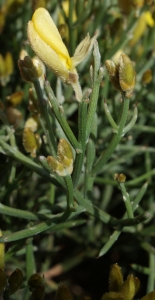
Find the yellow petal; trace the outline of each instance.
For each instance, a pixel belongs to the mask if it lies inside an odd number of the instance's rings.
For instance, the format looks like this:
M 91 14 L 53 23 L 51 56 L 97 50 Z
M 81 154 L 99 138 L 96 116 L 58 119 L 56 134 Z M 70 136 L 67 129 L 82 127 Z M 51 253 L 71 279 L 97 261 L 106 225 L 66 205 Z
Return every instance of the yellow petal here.
M 144 13 L 145 17 L 146 24 L 150 26 L 151 27 L 153 27 L 155 24 L 154 20 L 151 13 L 148 11 L 147 11 Z
M 32 18 L 33 25 L 35 30 L 43 41 L 48 45 L 56 52 L 60 59 L 67 69 L 71 70 L 72 66 L 71 60 L 67 49 L 64 43 L 63 42 L 55 24 L 54 23 L 47 10 L 43 8 L 38 8 L 35 12 Z
M 140 282 L 138 278 L 133 276 L 132 274 L 128 276 L 125 282 L 124 282 L 120 291 L 123 295 L 125 300 L 132 300 L 135 295 L 139 289 L 140 285 Z
M 28 34 L 28 38 L 32 48 L 39 58 L 50 68 L 65 82 L 68 82 L 69 77 L 69 73 L 68 69 L 64 66 L 60 59 L 58 55 L 47 43 L 42 40 L 36 31 L 33 25 L 33 22 L 29 20 L 27 34 Z
M 149 293 L 148 294 L 141 298 L 141 300 L 155 300 L 155 291 L 153 291 Z
M 110 269 L 109 280 L 109 291 L 112 292 L 119 292 L 121 287 L 123 283 L 123 277 L 121 268 L 117 265 L 119 264 L 115 264 L 113 265 L 112 265 Z

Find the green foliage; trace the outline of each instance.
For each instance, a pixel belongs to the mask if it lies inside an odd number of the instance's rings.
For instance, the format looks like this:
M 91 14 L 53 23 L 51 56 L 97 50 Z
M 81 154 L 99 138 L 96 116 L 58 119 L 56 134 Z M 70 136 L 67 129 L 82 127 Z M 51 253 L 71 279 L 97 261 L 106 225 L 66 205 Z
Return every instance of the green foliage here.
M 65 7 L 67 1 L 41 1 L 7 0 L 1 2 L 0 13 L 0 43 L 2 44 L 0 56 L 0 197 L 1 230 L 3 234 L 0 238 L 0 249 L 6 242 L 5 260 L 6 264 L 5 271 L 0 270 L 0 291 L 6 286 L 6 279 L 11 280 L 10 287 L 5 290 L 4 300 L 11 295 L 11 299 L 43 299 L 45 285 L 45 294 L 51 293 L 57 289 L 60 278 L 54 277 L 73 270 L 74 267 L 91 258 L 95 261 L 96 256 L 111 265 L 116 253 L 114 261 L 121 259 L 123 265 L 131 265 L 134 270 L 145 276 L 144 293 L 149 293 L 145 300 L 154 299 L 155 279 L 154 216 L 154 181 L 155 171 L 154 167 L 155 101 L 154 91 L 155 81 L 154 55 L 155 47 L 155 1 L 141 1 L 141 5 L 126 0 L 126 8 L 121 1 L 112 0 L 96 1 L 68 0 L 68 13 Z M 30 71 L 32 76 L 24 78 L 30 82 L 23 81 L 19 71 L 17 61 L 29 56 L 33 58 L 34 54 L 27 40 L 27 25 L 35 9 L 40 6 L 45 7 L 50 13 L 62 35 L 71 58 L 77 46 L 89 33 L 91 38 L 98 30 L 98 39 L 93 44 L 93 49 L 77 68 L 82 94 L 82 101 L 78 102 L 71 85 L 66 85 L 49 69 L 41 63 L 37 79 L 34 61 L 29 58 L 25 60 L 33 70 L 28 71 L 23 63 L 19 63 L 19 67 L 24 69 L 26 76 Z M 26 283 L 33 274 L 38 275 L 41 281 L 37 287 Z M 18 277 L 18 284 L 14 288 L 13 270 L 21 270 L 23 275 Z M 110 64 L 110 79 L 104 66 L 107 59 Z M 117 294 L 118 290 L 110 289 L 107 298 L 110 292 Z M 52 165 L 48 163 L 47 157 L 52 157 Z M 111 82 L 116 86 L 120 86 L 117 92 Z M 42 282 L 43 274 L 46 279 Z M 104 272 L 108 274 L 108 267 Z M 128 64 L 124 66 L 126 59 Z

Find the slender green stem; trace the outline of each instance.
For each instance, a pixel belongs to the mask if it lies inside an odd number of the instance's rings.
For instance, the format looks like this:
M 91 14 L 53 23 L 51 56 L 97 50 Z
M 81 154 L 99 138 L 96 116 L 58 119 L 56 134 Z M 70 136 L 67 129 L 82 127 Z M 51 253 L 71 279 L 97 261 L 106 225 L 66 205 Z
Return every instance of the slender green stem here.
M 85 208 L 86 212 L 91 215 L 93 216 L 104 223 L 109 223 L 112 218 L 110 215 L 100 209 L 96 206 L 92 204 L 92 202 L 84 198 L 81 193 L 77 190 L 74 192 L 74 196 L 78 204 Z
M 107 149 L 105 150 L 97 161 L 92 171 L 92 174 L 96 174 L 103 166 L 109 159 L 110 158 L 112 154 L 115 150 L 122 136 L 122 134 L 124 127 L 125 126 L 128 114 L 129 104 L 129 99 L 123 99 L 123 104 L 121 117 L 120 121 L 118 125 L 118 132 L 114 134 L 114 135 Z
M 49 214 L 34 213 L 27 211 L 19 209 L 6 206 L 1 203 L 0 204 L 0 214 L 2 214 L 14 217 L 30 220 L 35 221 L 46 220 L 50 219 L 52 222 L 52 218 L 55 219 L 55 215 Z
M 35 80 L 33 83 L 36 91 L 36 93 L 38 97 L 38 104 L 41 116 L 41 122 L 43 126 L 43 128 L 45 132 L 48 143 L 50 149 L 51 155 L 53 155 L 55 158 L 57 154 L 57 147 L 55 138 L 54 133 L 52 129 L 52 127 L 49 116 L 49 106 L 48 102 L 43 96 L 42 90 L 40 86 L 39 80 Z
M 35 261 L 33 247 L 33 240 L 34 239 L 31 238 L 27 239 L 26 244 L 26 276 L 27 282 L 28 280 L 32 274 L 36 273 Z
M 45 231 L 50 230 L 55 232 L 57 230 L 62 230 L 62 229 L 74 227 L 82 224 L 85 223 L 85 220 L 70 221 L 62 223 L 56 225 L 55 223 L 50 223 L 52 222 L 48 220 L 47 222 L 43 222 L 37 225 L 33 226 L 28 229 L 26 229 L 13 233 L 10 234 L 6 236 L 1 237 L 0 239 L 0 243 L 3 242 L 5 243 L 15 241 L 26 238 L 31 237 Z
M 85 174 L 84 191 L 84 196 L 89 199 L 91 200 L 91 198 L 93 187 L 95 177 L 93 175 L 92 177 L 91 171 L 94 163 L 96 150 L 96 143 L 95 145 L 97 134 L 97 116 L 95 113 L 94 124 L 92 127 L 92 128 L 89 140 L 88 141 L 86 152 L 86 161 Z
M 18 161 L 19 161 L 33 171 L 40 175 L 40 176 L 45 178 L 50 182 L 54 184 L 60 188 L 60 187 L 64 189 L 65 188 L 65 184 L 64 181 L 61 180 L 61 178 L 55 178 L 55 176 L 54 175 L 50 175 L 47 171 L 37 164 L 31 159 L 24 155 L 19 151 L 13 148 L 8 144 L 2 140 L 0 138 L 0 145 L 5 153 L 7 155 L 12 157 Z
M 122 229 L 118 229 L 120 230 L 115 230 L 112 234 L 108 240 L 108 241 L 103 247 L 100 251 L 98 257 L 102 256 L 107 253 L 112 246 L 118 238 L 121 233 Z
M 60 113 L 59 104 L 58 106 L 58 101 L 55 97 L 53 92 L 50 86 L 49 82 L 46 81 L 45 84 L 45 89 L 48 96 L 50 102 L 52 106 L 51 108 L 54 115 L 59 123 L 65 134 L 75 150 L 80 152 L 81 148 L 81 146 L 78 142 L 73 133 L 67 122 L 65 117 Z
M 127 125 L 127 126 L 124 127 L 123 131 L 123 135 L 124 135 L 133 127 L 136 122 L 138 115 L 138 111 L 137 107 L 135 107 L 132 119 L 131 120 Z
M 150 268 L 146 267 L 136 264 L 131 264 L 131 266 L 135 271 L 136 269 L 136 272 L 142 273 L 146 275 L 149 275 L 150 273 Z
M 105 113 L 109 121 L 110 125 L 111 125 L 113 130 L 117 133 L 118 129 L 118 126 L 115 122 L 109 110 L 108 106 L 104 100 L 104 107 Z
M 118 238 L 120 235 L 122 231 L 123 227 L 122 228 L 123 224 L 124 226 L 126 225 L 122 222 L 122 225 L 121 224 L 119 229 L 114 231 L 110 238 L 107 242 L 102 248 L 99 253 L 99 257 L 107 253 L 108 251 L 112 246 Z M 143 185 L 139 192 L 132 205 L 132 208 L 133 212 L 136 210 L 137 206 L 141 200 L 145 193 L 147 189 L 147 186 L 145 182 L 145 185 Z M 125 213 L 122 218 L 121 221 L 127 221 L 125 220 L 127 219 L 125 219 L 127 215 L 127 213 Z M 131 221 L 132 223 L 135 218 L 133 219 L 132 217 Z M 145 215 L 144 218 L 145 220 Z M 139 223 L 139 220 L 138 221 Z
M 149 266 L 150 272 L 148 278 L 147 289 L 147 293 L 152 292 L 150 291 L 154 291 L 155 287 L 155 254 L 154 254 L 150 252 L 149 255 Z
M 74 201 L 74 197 L 73 184 L 71 177 L 72 176 L 67 175 L 69 176 L 66 176 L 64 177 L 66 185 L 67 195 L 67 209 L 71 212 L 76 211 L 76 209 Z
M 122 192 L 124 204 L 125 204 L 126 209 L 128 217 L 128 218 L 132 218 L 130 219 L 134 218 L 132 207 L 132 205 L 130 201 L 130 197 L 126 190 L 124 183 L 118 182 L 119 185 Z
M 87 122 L 86 127 L 86 137 L 88 140 L 91 130 L 94 119 L 94 116 L 96 112 L 97 104 L 99 96 L 99 90 L 101 81 L 103 77 L 103 68 L 100 68 L 100 56 L 97 40 L 96 43 L 94 45 L 94 53 L 93 51 L 94 57 L 94 68 L 92 76 L 93 76 L 93 86 L 92 93 L 90 98 L 90 102 L 88 110 Z
M 75 158 L 73 173 L 72 178 L 74 186 L 75 187 L 77 186 L 79 178 L 80 177 L 84 158 L 86 145 L 86 125 L 87 109 L 87 105 L 88 103 L 84 100 L 81 102 L 79 102 L 78 117 L 78 141 L 81 145 L 82 149 L 82 152 L 78 154 L 76 154 L 76 160 Z

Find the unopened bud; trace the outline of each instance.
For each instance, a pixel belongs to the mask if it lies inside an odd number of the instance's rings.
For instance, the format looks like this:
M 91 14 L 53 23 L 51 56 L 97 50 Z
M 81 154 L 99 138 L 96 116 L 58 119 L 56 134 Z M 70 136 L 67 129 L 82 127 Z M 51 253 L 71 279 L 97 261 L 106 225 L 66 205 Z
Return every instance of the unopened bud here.
M 119 63 L 118 68 L 119 66 L 119 81 L 121 88 L 124 93 L 126 98 L 131 98 L 133 90 L 135 86 L 135 82 L 136 78 L 135 70 L 133 66 L 133 64 L 128 56 L 124 54 L 121 54 L 119 59 Z
M 34 114 L 34 115 L 27 119 L 27 120 L 24 127 L 26 128 L 30 128 L 32 132 L 36 132 L 38 128 L 39 124 L 39 120 L 37 115 Z
M 22 101 L 24 93 L 22 92 L 16 92 L 12 94 L 11 95 L 6 97 L 7 100 L 9 104 L 10 105 L 14 107 L 18 106 Z
M 31 130 L 30 128 L 24 128 L 23 135 L 23 144 L 24 148 L 26 151 L 26 152 L 30 153 L 31 158 L 32 157 L 36 157 L 36 151 L 40 148 L 41 144 L 41 140 L 38 134 L 34 134 Z
M 126 181 L 126 177 L 123 173 L 117 174 L 117 172 L 114 176 L 114 180 L 119 181 L 117 182 L 124 183 Z
M 71 174 L 73 170 L 73 154 L 72 149 L 70 145 L 67 140 L 63 139 L 60 139 L 58 146 L 57 159 L 51 156 L 48 156 L 47 159 L 48 164 L 52 171 L 57 173 L 60 176 L 66 176 Z
M 36 63 L 36 58 L 33 63 L 33 60 L 29 56 L 25 56 L 23 60 L 19 59 L 18 62 L 19 69 L 22 77 L 25 81 L 32 82 L 39 78 L 42 74 L 42 70 L 41 63 L 37 62 Z
M 115 88 L 123 93 L 126 98 L 131 98 L 132 94 L 135 84 L 135 71 L 133 65 L 133 64 L 128 56 L 122 53 L 119 57 L 118 64 L 116 65 L 113 61 L 107 60 L 106 59 L 105 65 L 109 75 L 110 79 L 112 83 Z
M 153 79 L 152 72 L 149 68 L 148 70 L 146 70 L 143 74 L 142 78 L 142 82 L 144 85 L 149 84 L 152 80 Z

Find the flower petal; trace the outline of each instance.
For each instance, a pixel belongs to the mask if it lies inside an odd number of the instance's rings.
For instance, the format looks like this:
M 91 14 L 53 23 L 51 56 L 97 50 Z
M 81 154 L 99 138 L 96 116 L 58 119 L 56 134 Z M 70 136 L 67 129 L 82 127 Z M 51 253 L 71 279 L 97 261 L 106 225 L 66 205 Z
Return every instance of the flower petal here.
M 56 52 L 47 44 L 42 40 L 36 31 L 31 20 L 28 23 L 27 35 L 28 33 L 28 38 L 32 48 L 39 58 L 50 68 L 65 82 L 68 82 L 69 74 L 69 72 L 61 61 Z
M 38 8 L 34 13 L 32 19 L 32 20 L 34 27 L 35 30 L 43 41 L 49 45 L 58 55 L 59 57 L 65 65 L 67 69 L 71 69 L 71 60 L 67 49 L 64 43 L 63 42 L 58 30 L 51 17 L 47 10 L 43 8 Z

